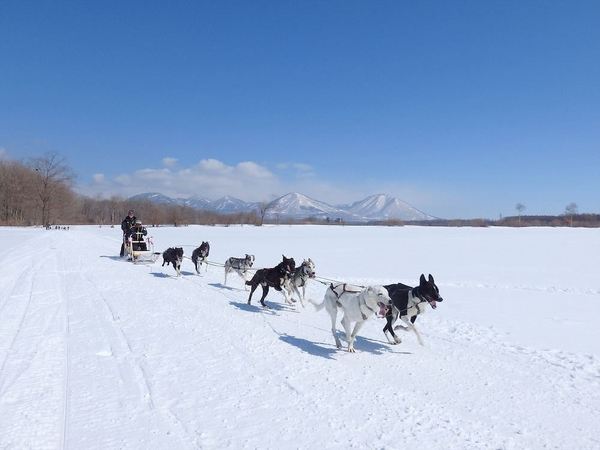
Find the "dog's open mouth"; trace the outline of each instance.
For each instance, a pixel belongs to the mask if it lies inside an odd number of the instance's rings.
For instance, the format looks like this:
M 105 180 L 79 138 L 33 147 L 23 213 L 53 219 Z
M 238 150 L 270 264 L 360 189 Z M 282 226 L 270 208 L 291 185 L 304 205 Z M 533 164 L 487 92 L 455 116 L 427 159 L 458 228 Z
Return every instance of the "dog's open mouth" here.
M 390 307 L 390 306 L 384 303 L 380 302 L 378 302 L 379 310 L 378 315 L 382 317 L 385 317 Z
M 432 308 L 432 309 L 436 309 L 437 307 L 437 302 L 434 300 L 429 300 L 429 303 Z

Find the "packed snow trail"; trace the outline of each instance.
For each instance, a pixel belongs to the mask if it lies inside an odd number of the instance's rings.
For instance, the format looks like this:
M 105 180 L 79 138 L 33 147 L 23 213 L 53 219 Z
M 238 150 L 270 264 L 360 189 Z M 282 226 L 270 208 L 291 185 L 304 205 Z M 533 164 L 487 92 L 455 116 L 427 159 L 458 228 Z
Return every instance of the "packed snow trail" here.
M 211 241 L 211 260 L 223 262 L 227 257 L 255 253 L 257 268 L 276 264 L 282 255 L 314 259 L 318 274 L 360 283 L 415 282 L 422 271 L 433 273 L 445 301 L 416 321 L 426 346 L 420 347 L 411 333 L 400 333 L 403 343 L 393 347 L 384 340 L 382 320 L 369 319 L 356 341 L 356 355 L 335 349 L 327 314 L 284 305 L 282 295 L 272 291 L 267 299 L 269 311 L 248 303 L 241 279 L 233 274 L 224 288 L 222 270 L 212 267 L 198 276 L 187 259 L 178 279 L 172 267 L 134 265 L 116 257 L 120 243 L 118 229 L 77 226 L 68 231 L 0 228 L 0 242 L 3 246 L 0 311 L 0 448 L 349 448 L 543 448 L 599 448 L 600 398 L 600 283 L 593 275 L 598 263 L 599 232 L 592 230 L 537 230 L 340 227 L 281 227 L 202 227 L 150 229 L 158 249 L 184 244 L 187 256 L 203 240 Z M 312 282 L 306 294 L 321 302 L 325 286 Z M 508 252 L 511 245 L 520 248 L 520 259 Z M 557 251 L 547 243 L 564 243 Z M 471 238 L 479 244 L 464 246 Z

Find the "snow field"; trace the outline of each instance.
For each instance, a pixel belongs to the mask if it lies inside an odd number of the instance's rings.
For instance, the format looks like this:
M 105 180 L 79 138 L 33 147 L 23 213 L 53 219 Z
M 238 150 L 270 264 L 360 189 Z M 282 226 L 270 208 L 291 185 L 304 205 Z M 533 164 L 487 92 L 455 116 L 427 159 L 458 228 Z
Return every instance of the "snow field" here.
M 250 307 L 240 278 L 232 274 L 224 288 L 222 270 L 211 267 L 199 277 L 188 259 L 178 279 L 172 267 L 134 265 L 118 258 L 119 229 L 74 226 L 70 231 L 0 228 L 3 275 L 0 279 L 0 448 L 407 448 L 600 448 L 600 335 L 599 230 L 561 229 L 325 227 L 321 226 L 197 227 L 148 229 L 159 250 L 184 245 L 187 257 L 203 239 L 211 242 L 211 261 L 223 263 L 228 256 L 256 255 L 255 267 L 274 266 L 282 256 L 314 259 L 318 275 L 361 284 L 399 282 L 415 285 L 421 273 L 433 274 L 445 301 L 416 321 L 426 346 L 420 347 L 412 333 L 401 333 L 402 345 L 388 345 L 382 332 L 384 321 L 373 318 L 366 323 L 356 341 L 356 355 L 335 348 L 327 313 L 285 306 L 281 294 L 272 291 L 267 298 L 270 310 L 259 308 L 257 292 Z M 307 295 L 320 302 L 326 286 L 310 282 Z

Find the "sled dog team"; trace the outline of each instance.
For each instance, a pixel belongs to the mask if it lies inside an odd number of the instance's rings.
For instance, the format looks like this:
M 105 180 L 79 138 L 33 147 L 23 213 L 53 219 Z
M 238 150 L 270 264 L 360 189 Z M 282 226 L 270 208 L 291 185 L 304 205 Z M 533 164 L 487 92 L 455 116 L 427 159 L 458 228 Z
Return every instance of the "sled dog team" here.
M 393 331 L 399 329 L 414 332 L 419 343 L 423 345 L 422 339 L 414 324 L 418 315 L 423 312 L 427 304 L 434 310 L 443 299 L 432 275 L 427 278 L 421 273 L 418 286 L 413 287 L 399 283 L 381 286 L 373 285 L 362 287 L 345 283 L 329 284 L 321 304 L 308 299 L 318 311 L 325 308 L 331 319 L 331 330 L 337 347 L 341 349 L 342 345 L 336 331 L 336 322 L 338 311 L 343 314 L 341 322 L 345 332 L 349 352 L 355 352 L 354 343 L 357 335 L 366 320 L 374 315 L 387 319 L 383 331 L 389 343 L 398 345 L 402 341 Z M 253 293 L 260 284 L 262 291 L 260 302 L 263 307 L 268 308 L 264 301 L 271 288 L 283 293 L 285 302 L 291 306 L 294 302 L 294 293 L 304 307 L 307 280 L 316 278 L 315 263 L 309 258 L 296 268 L 294 258 L 288 258 L 282 255 L 282 260 L 276 267 L 257 270 L 249 280 L 246 275 L 252 268 L 255 260 L 254 255 L 246 254 L 243 258 L 231 257 L 224 263 L 225 278 L 224 283 L 226 287 L 228 274 L 235 271 L 245 282 L 245 288 L 250 285 L 250 292 L 247 303 L 251 303 Z M 162 266 L 172 264 L 179 277 L 183 255 L 183 250 L 180 246 L 163 251 L 163 262 Z M 210 247 L 208 242 L 203 242 L 192 254 L 192 261 L 198 274 L 203 263 L 208 266 L 207 259 L 209 255 Z M 404 325 L 393 326 L 399 318 Z

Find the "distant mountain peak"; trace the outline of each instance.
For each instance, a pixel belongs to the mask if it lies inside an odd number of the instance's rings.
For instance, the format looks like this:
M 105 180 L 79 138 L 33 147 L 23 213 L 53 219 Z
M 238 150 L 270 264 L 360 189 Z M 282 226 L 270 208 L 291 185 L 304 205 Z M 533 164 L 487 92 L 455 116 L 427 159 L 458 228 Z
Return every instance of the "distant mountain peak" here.
M 312 218 L 333 220 L 340 219 L 350 222 L 359 222 L 389 220 L 429 220 L 435 218 L 412 206 L 404 201 L 384 193 L 375 194 L 348 205 L 333 206 L 298 192 L 289 192 L 268 203 L 266 216 L 270 218 L 274 217 L 300 219 Z M 161 204 L 177 204 L 197 209 L 214 211 L 224 214 L 257 211 L 257 203 L 250 203 L 229 195 L 224 196 L 216 200 L 211 200 L 195 195 L 187 199 L 174 199 L 159 193 L 152 192 L 135 195 L 129 199 L 137 201 L 149 201 Z

